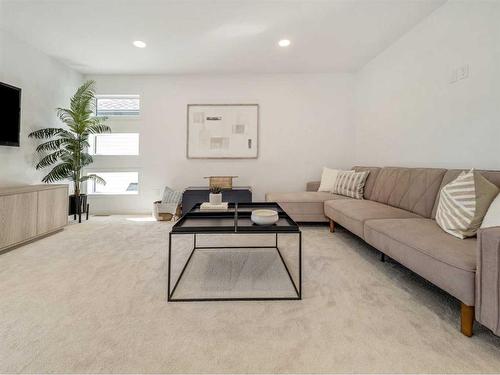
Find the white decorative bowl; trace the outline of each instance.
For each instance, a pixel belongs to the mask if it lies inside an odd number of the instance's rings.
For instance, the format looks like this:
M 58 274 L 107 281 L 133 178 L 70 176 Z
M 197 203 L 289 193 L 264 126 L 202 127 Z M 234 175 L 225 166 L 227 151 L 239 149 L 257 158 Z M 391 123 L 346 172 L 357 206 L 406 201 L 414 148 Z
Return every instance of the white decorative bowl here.
M 278 213 L 276 211 L 267 209 L 260 209 L 252 211 L 251 218 L 252 222 L 258 225 L 272 225 L 276 223 L 279 219 Z

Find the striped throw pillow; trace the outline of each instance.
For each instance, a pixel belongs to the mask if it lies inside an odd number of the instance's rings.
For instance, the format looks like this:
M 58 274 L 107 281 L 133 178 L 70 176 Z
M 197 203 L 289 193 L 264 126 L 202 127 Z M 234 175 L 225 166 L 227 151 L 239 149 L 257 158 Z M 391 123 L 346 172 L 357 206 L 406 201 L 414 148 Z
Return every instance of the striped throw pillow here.
M 370 171 L 357 172 L 347 171 L 343 171 L 338 174 L 333 191 L 333 193 L 350 197 L 357 199 L 363 199 L 365 182 L 368 175 Z
M 436 216 L 436 222 L 444 231 L 456 237 L 463 239 L 469 237 L 474 236 L 480 227 L 484 217 L 491 203 L 500 190 L 479 173 L 471 170 L 468 172 L 463 172 L 454 180 L 441 189 L 439 201 Z

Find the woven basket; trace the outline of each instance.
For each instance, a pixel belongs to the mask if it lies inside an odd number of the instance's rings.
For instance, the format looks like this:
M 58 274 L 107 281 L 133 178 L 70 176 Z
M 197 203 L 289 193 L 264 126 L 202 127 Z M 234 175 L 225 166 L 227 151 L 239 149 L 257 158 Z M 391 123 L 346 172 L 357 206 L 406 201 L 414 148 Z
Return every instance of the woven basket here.
M 153 207 L 153 214 L 156 220 L 159 221 L 170 221 L 173 219 L 180 218 L 178 217 L 182 216 L 182 212 L 181 205 L 178 205 L 176 209 L 176 213 L 174 216 L 172 213 L 168 212 L 163 212 L 164 204 L 160 201 L 155 201 Z
M 239 176 L 210 176 L 206 177 L 203 178 L 209 178 L 209 188 L 215 187 L 219 187 L 223 189 L 232 189 L 233 183 L 233 178 L 237 178 Z

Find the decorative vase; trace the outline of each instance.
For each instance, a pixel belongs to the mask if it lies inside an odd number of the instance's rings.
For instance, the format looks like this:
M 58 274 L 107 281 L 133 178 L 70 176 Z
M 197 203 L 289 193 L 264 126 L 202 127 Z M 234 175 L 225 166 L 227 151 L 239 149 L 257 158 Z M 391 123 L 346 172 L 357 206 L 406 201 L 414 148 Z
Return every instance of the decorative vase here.
M 209 196 L 209 203 L 213 205 L 218 205 L 222 203 L 222 195 L 221 193 L 213 194 L 215 193 L 210 193 Z

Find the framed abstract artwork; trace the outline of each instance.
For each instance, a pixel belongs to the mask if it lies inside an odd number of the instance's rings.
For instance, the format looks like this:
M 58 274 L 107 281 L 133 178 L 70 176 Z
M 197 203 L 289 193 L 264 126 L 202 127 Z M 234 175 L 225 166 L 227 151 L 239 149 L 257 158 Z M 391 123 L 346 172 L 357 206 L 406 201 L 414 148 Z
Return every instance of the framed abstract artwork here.
M 187 109 L 187 157 L 191 159 L 230 158 L 258 158 L 258 150 L 259 104 L 188 104 Z

